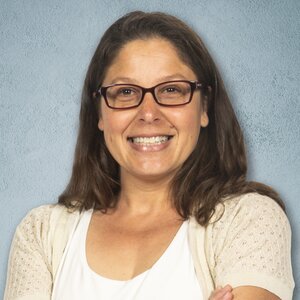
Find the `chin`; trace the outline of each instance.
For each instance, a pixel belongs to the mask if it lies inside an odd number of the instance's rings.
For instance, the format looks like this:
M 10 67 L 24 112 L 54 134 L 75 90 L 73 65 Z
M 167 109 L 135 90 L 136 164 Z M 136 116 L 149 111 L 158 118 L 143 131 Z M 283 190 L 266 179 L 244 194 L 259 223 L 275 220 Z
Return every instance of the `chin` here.
M 148 181 L 148 180 L 152 181 L 167 180 L 171 180 L 177 172 L 178 168 L 174 169 L 166 168 L 153 167 L 153 165 L 151 166 L 149 168 L 149 166 L 142 169 L 136 170 L 136 172 L 134 172 L 135 177 L 139 178 L 137 179 Z

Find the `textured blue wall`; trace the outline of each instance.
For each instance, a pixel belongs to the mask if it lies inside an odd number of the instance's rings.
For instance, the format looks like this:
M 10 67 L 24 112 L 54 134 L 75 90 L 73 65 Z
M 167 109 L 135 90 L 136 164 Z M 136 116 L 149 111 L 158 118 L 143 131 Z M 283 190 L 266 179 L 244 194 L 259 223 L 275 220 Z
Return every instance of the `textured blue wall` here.
M 66 1 L 0 0 L 0 116 L 1 120 L 0 137 L 0 226 L 1 233 L 0 252 L 0 296 L 3 291 L 9 246 L 16 226 L 29 209 L 44 203 L 54 202 L 67 183 L 70 174 L 77 127 L 81 87 L 88 63 L 102 33 L 113 21 L 126 12 L 137 9 L 150 11 L 160 10 L 177 15 L 190 24 L 203 38 L 218 64 L 245 133 L 249 155 L 250 169 L 249 176 L 275 187 L 285 200 L 293 231 L 293 262 L 295 279 L 300 284 L 300 224 L 299 211 L 300 129 L 299 81 L 300 59 L 300 0 L 246 0 L 242 1 L 232 0 L 218 1 L 214 0 L 156 1 L 115 1 L 78 0 Z M 300 299 L 300 294 L 297 290 L 294 299 Z

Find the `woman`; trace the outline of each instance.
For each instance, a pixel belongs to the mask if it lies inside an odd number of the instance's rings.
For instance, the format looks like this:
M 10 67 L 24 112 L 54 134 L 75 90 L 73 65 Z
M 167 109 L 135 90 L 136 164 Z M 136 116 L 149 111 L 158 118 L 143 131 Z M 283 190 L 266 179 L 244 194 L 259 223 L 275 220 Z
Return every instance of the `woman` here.
M 160 13 L 133 12 L 116 21 L 103 36 L 88 69 L 83 91 L 80 118 L 80 127 L 72 175 L 69 185 L 59 199 L 59 204 L 43 206 L 32 211 L 17 228 L 11 250 L 5 299 L 230 299 L 292 299 L 293 283 L 290 253 L 291 234 L 289 224 L 283 210 L 283 204 L 275 192 L 262 184 L 246 181 L 247 167 L 242 133 L 216 67 L 201 40 L 189 27 L 175 17 Z

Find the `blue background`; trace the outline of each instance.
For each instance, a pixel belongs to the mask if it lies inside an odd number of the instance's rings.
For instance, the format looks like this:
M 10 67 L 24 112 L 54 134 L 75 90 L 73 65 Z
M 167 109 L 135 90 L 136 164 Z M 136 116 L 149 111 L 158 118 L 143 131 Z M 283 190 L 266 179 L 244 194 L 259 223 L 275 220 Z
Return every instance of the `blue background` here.
M 115 19 L 132 10 L 163 11 L 176 15 L 184 20 L 201 35 L 220 69 L 245 134 L 249 160 L 249 178 L 264 182 L 277 189 L 285 201 L 293 232 L 293 264 L 296 283 L 300 281 L 300 220 L 299 215 L 300 171 L 300 126 L 299 122 L 300 110 L 299 100 L 300 88 L 300 1 L 294 0 L 230 0 L 218 1 L 214 0 L 156 1 L 79 0 L 65 1 L 0 0 L 0 212 L 0 295 L 3 293 L 9 248 L 16 226 L 30 209 L 42 204 L 55 202 L 58 196 L 63 190 L 70 176 L 77 130 L 81 88 L 88 64 L 102 33 Z M 296 290 L 294 299 L 300 299 L 300 291 Z

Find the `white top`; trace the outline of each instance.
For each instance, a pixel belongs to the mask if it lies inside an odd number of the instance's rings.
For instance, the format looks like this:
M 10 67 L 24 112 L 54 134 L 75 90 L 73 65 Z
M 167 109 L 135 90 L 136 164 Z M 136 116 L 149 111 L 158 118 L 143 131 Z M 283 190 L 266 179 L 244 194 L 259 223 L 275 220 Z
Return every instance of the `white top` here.
M 207 299 L 216 286 L 222 286 L 229 283 L 233 288 L 244 285 L 257 286 L 268 290 L 283 300 L 292 300 L 294 285 L 291 261 L 291 229 L 286 215 L 276 202 L 268 197 L 253 193 L 231 197 L 217 205 L 215 213 L 206 227 L 199 225 L 194 217 L 190 217 L 188 224 L 188 239 L 199 284 L 202 288 L 203 298 Z M 30 211 L 18 226 L 12 242 L 8 264 L 7 278 L 4 296 L 4 300 L 50 300 L 59 267 L 68 242 L 85 212 L 77 210 L 72 212 L 62 205 L 55 204 L 41 206 Z
M 150 269 L 128 281 L 123 281 L 108 279 L 94 272 L 89 266 L 86 259 L 85 244 L 88 227 L 92 214 L 92 209 L 85 212 L 75 231 L 68 243 L 60 264 L 53 288 L 52 300 L 80 300 L 85 299 L 94 300 L 125 300 L 140 299 L 144 300 L 165 299 L 175 299 L 203 300 L 202 292 L 196 276 L 187 238 L 188 234 L 188 221 L 184 222 L 176 234 L 174 238 L 164 253 Z

